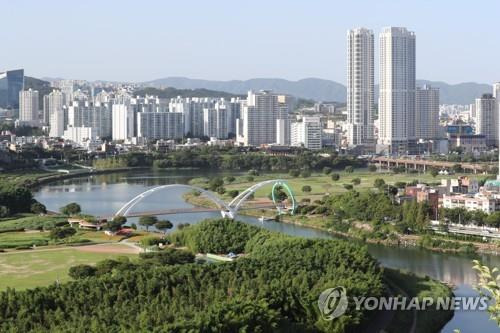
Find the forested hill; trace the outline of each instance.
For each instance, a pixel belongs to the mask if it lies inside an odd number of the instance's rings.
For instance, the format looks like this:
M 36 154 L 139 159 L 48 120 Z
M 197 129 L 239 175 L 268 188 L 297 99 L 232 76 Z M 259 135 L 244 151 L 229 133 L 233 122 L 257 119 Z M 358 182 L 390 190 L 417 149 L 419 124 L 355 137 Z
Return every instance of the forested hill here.
M 161 89 L 152 87 L 147 87 L 134 91 L 134 95 L 139 96 L 143 96 L 148 95 L 157 96 L 160 98 L 174 98 L 179 96 L 182 97 L 220 97 L 224 98 L 241 97 L 245 97 L 242 95 L 234 94 L 225 92 L 206 89 L 178 89 L 170 87 Z

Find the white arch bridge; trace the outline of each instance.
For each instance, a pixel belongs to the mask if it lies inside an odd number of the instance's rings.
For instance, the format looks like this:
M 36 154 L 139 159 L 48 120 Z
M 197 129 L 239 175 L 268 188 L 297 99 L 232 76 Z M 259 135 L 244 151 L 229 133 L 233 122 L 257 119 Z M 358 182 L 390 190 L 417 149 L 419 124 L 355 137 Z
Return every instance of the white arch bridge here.
M 173 184 L 158 186 L 150 189 L 136 196 L 120 208 L 113 216 L 123 216 L 127 217 L 145 215 L 161 215 L 181 213 L 214 211 L 214 209 L 197 207 L 185 209 L 171 209 L 163 211 L 135 213 L 131 212 L 132 208 L 149 196 L 155 193 L 173 188 L 184 188 L 200 192 L 200 194 L 205 196 L 217 205 L 217 210 L 220 210 L 222 217 L 234 218 L 242 207 L 243 203 L 246 201 L 260 188 L 267 185 L 273 184 L 272 195 L 273 205 L 254 207 L 252 208 L 269 208 L 275 206 L 280 214 L 284 213 L 284 209 L 275 194 L 278 187 L 283 188 L 288 194 L 288 198 L 291 203 L 291 208 L 288 210 L 293 214 L 297 206 L 295 198 L 291 189 L 284 180 L 277 179 L 275 180 L 268 180 L 255 184 L 238 194 L 231 202 L 227 203 L 212 192 L 195 186 L 183 184 Z

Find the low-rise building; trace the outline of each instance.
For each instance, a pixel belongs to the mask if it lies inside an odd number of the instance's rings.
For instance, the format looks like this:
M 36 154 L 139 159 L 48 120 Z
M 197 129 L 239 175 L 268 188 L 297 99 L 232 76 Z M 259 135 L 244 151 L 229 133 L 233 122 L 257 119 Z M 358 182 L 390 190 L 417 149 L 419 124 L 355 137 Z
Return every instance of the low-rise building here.
M 444 195 L 442 199 L 442 207 L 451 209 L 456 208 L 463 208 L 469 211 L 480 210 L 488 214 L 492 213 L 496 211 L 500 210 L 500 199 L 490 196 L 479 193 L 474 195 L 466 194 Z

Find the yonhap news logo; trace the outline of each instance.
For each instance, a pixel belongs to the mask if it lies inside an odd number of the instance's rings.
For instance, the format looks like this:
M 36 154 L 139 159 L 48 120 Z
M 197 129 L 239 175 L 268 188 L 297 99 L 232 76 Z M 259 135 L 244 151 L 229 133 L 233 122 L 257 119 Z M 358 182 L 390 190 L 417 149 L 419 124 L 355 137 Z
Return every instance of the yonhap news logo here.
M 487 310 L 489 305 L 488 298 L 484 296 L 466 297 L 424 297 L 420 298 L 416 297 L 396 296 L 377 297 L 369 296 L 352 297 L 348 299 L 347 293 L 345 287 L 336 287 L 324 290 L 318 297 L 318 306 L 323 319 L 330 321 L 341 316 L 345 313 L 350 302 L 353 304 L 354 311 L 377 311 L 381 310 L 390 311 L 423 311 L 429 309 L 437 310 L 468 311 L 483 311 Z
M 328 320 L 332 320 L 344 314 L 347 309 L 348 301 L 345 288 L 343 287 L 337 287 L 324 290 L 319 296 L 318 301 L 318 306 L 323 319 Z

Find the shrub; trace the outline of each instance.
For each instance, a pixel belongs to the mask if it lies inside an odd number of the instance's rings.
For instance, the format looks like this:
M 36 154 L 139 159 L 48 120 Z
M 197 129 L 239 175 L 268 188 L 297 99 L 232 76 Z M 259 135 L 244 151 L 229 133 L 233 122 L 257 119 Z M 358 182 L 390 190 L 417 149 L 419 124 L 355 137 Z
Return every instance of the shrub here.
M 97 269 L 94 267 L 89 265 L 81 264 L 83 265 L 79 265 L 71 267 L 68 274 L 70 277 L 76 280 L 91 277 L 96 275 Z
M 304 185 L 302 188 L 302 192 L 308 193 L 312 191 L 312 190 L 311 186 L 307 185 Z
M 75 203 L 71 203 L 67 205 L 60 208 L 60 212 L 65 215 L 69 215 L 68 216 L 79 214 L 81 212 L 81 208 L 79 204 Z

